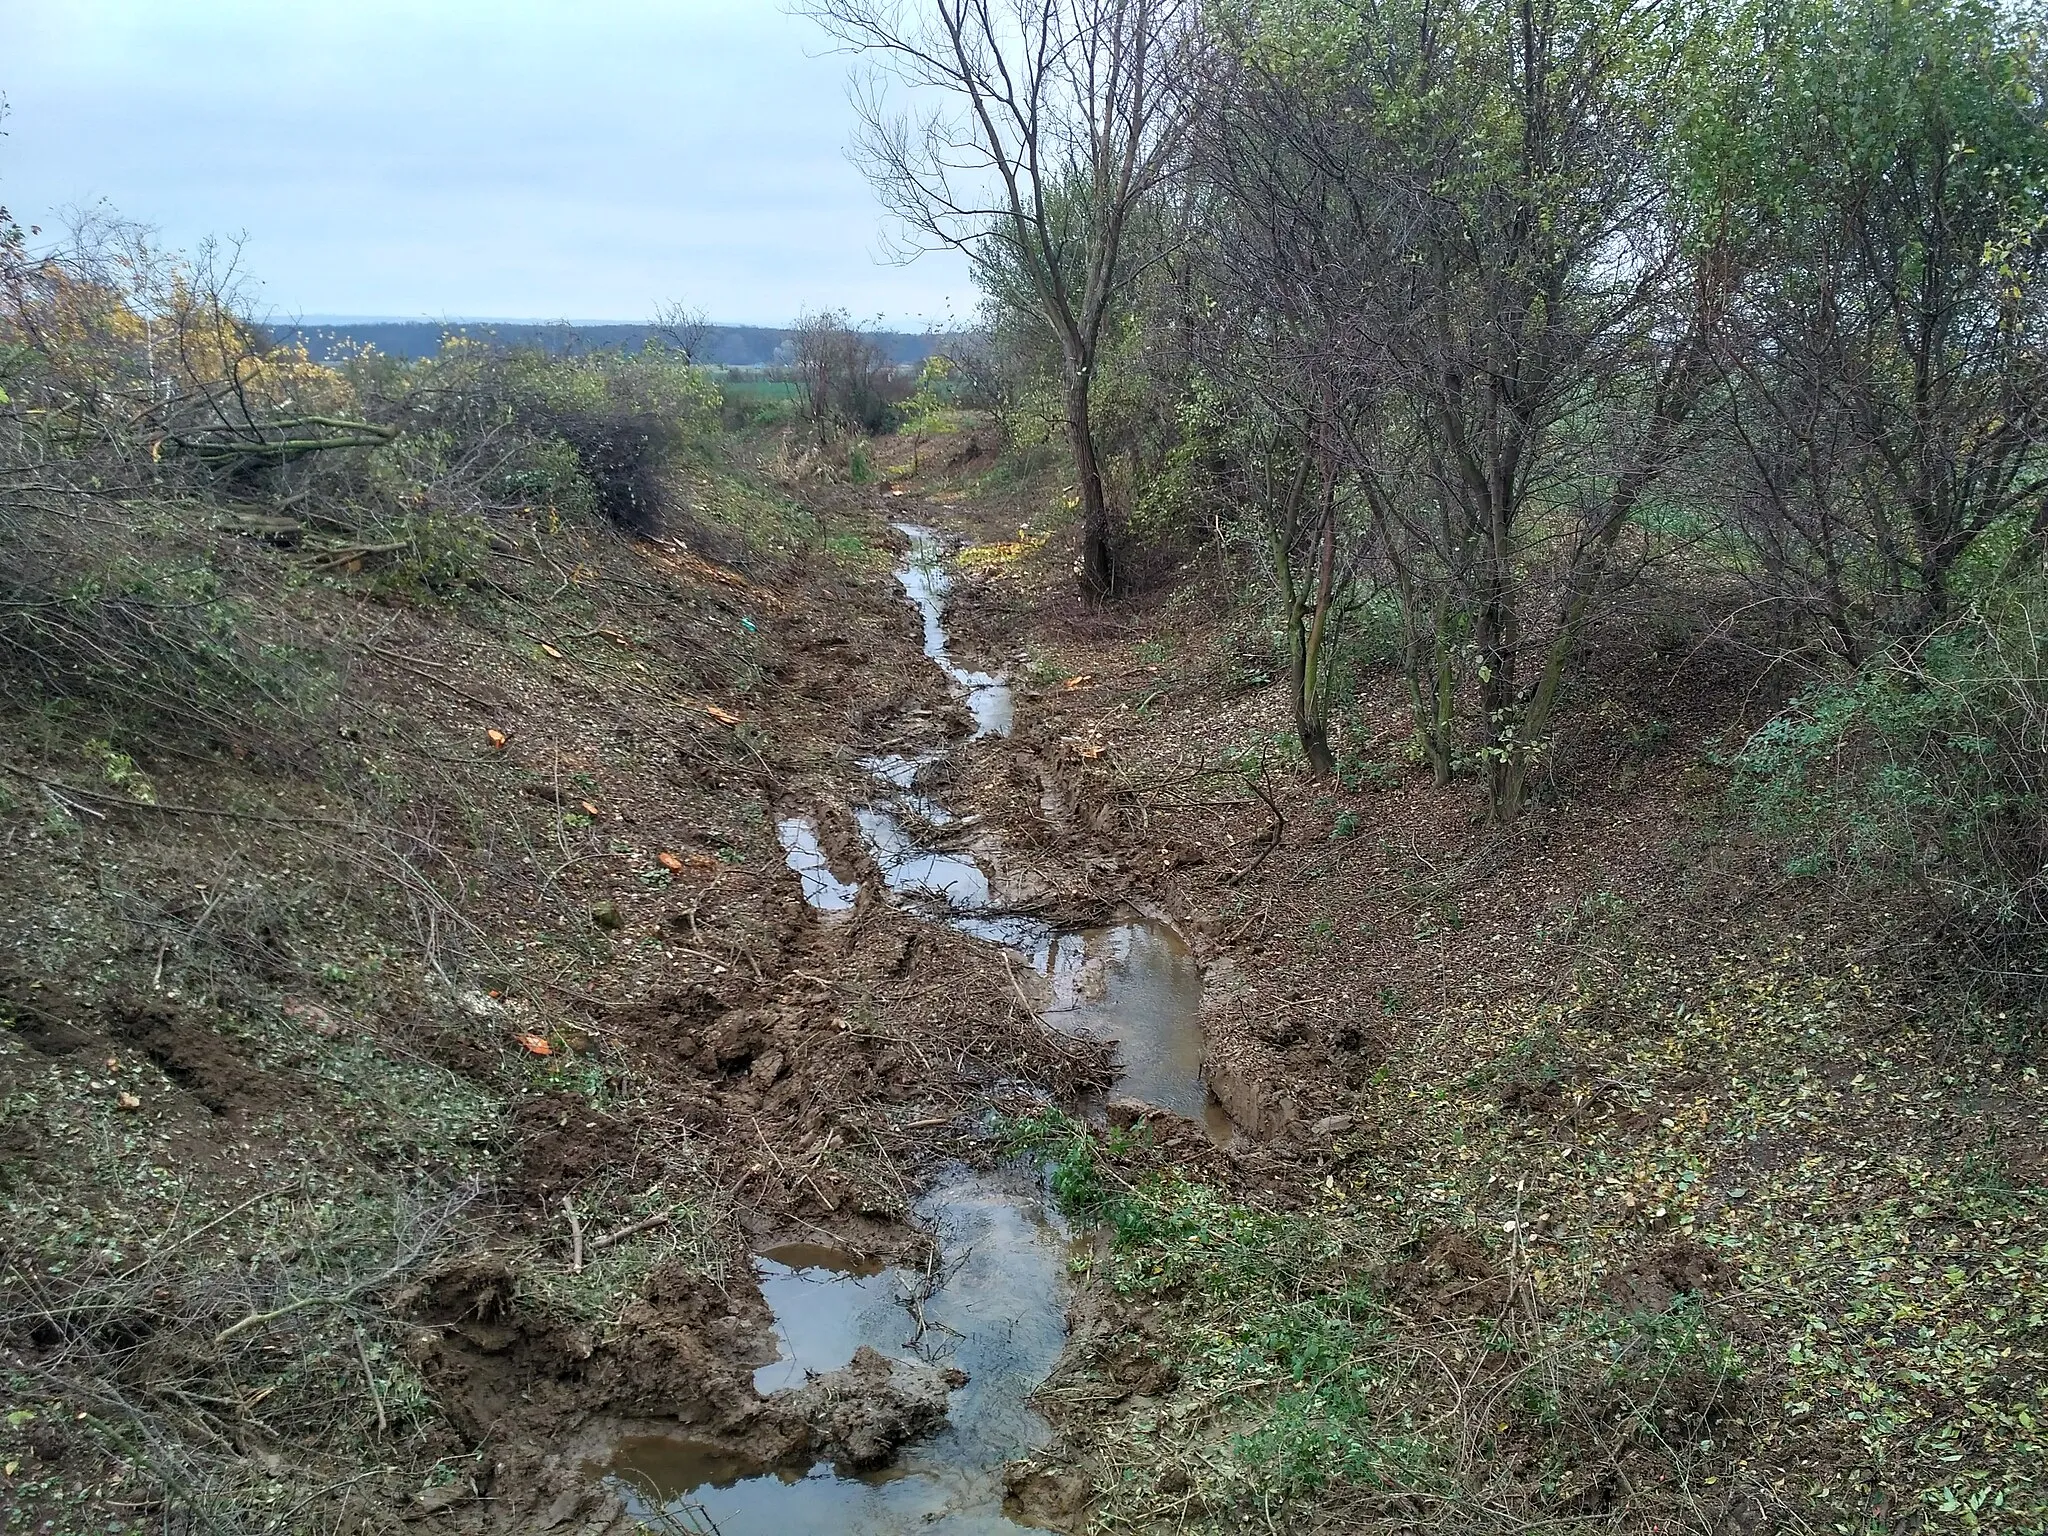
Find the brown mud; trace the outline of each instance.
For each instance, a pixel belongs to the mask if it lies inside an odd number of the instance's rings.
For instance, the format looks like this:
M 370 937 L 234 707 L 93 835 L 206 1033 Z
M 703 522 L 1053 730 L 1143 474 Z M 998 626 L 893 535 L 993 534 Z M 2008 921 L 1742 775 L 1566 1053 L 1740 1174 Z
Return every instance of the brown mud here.
M 997 1125 L 1056 1106 L 1090 1119 L 1104 1177 L 1188 1179 L 1265 1220 L 1339 1212 L 1371 1238 L 1343 1247 L 1410 1358 L 1457 1363 L 1457 1405 L 1415 1391 L 1398 1409 L 1466 1450 L 1460 1531 L 1577 1520 L 1703 1530 L 1791 1529 L 1877 1498 L 1876 1457 L 1785 1362 L 1792 1326 L 1731 1305 L 1726 1327 L 1751 1352 L 1739 1402 L 1682 1368 L 1650 1416 L 1604 1375 L 1550 1416 L 1456 1417 L 1505 1329 L 1586 1306 L 1630 1317 L 1766 1294 L 1805 1260 L 1750 1198 L 1779 1180 L 1811 1231 L 1849 1222 L 1816 1167 L 1942 1157 L 1966 1138 L 1916 1073 L 1960 1072 L 2005 1178 L 2038 1183 L 2038 1079 L 1995 1078 L 1950 1036 L 1928 1037 L 1880 982 L 1882 914 L 1831 911 L 1744 838 L 1701 833 L 1720 790 L 1702 754 L 1762 708 L 1770 684 L 1736 654 L 1596 636 L 1603 698 L 1559 754 L 1570 770 L 1512 832 L 1478 826 L 1469 785 L 1436 786 L 1400 759 L 1401 707 L 1392 687 L 1359 700 L 1350 783 L 1318 785 L 1280 760 L 1285 723 L 1271 680 L 1247 673 L 1217 573 L 1195 568 L 1110 615 L 1078 609 L 1054 552 L 948 567 L 940 547 L 1013 537 L 1017 509 L 937 483 L 865 488 L 800 485 L 807 512 L 864 552 L 835 562 L 807 546 L 738 570 L 671 543 L 555 552 L 584 610 L 572 636 L 540 606 L 513 624 L 388 610 L 349 683 L 350 793 L 402 778 L 401 839 L 326 782 L 235 755 L 149 760 L 150 806 L 58 755 L 16 784 L 0 995 L 0 1184 L 102 1214 L 66 1251 L 13 1244 L 3 1365 L 37 1415 L 9 1484 L 152 1525 L 184 1508 L 92 1429 L 129 1411 L 205 1447 L 206 1467 L 301 1473 L 321 1531 L 611 1532 L 713 1519 L 722 1532 L 1195 1526 L 1423 1530 L 1453 1514 L 1387 1487 L 1279 1500 L 1216 1474 L 1217 1446 L 1262 1421 L 1274 1381 L 1202 1376 L 1219 1337 L 1198 1296 L 1108 1285 L 1104 1240 L 1063 1225 L 1030 1167 L 1003 1163 Z M 1630 979 L 1638 963 L 1776 998 L 1789 933 L 1855 976 L 1841 1060 L 1781 1062 L 1707 1003 L 1675 1016 Z M 343 1298 L 282 1316 L 316 1290 L 232 1216 L 243 1203 L 284 1231 L 310 1189 L 391 1195 L 449 1215 L 386 1273 L 388 1239 Z M 1745 1077 L 1824 1114 L 1706 1142 L 1707 1128 L 1734 1122 Z M 1673 1488 L 1657 1425 L 1685 1422 L 1712 1446 L 1711 1483 Z M 1788 1312 L 1840 1322 L 1852 1305 L 1820 1263 Z M 441 1130 L 400 1138 L 390 1085 L 413 1073 Z M 1912 1215 L 1880 1235 L 1905 1256 L 1959 1233 Z M 264 1288 L 191 1255 L 217 1229 Z M 296 1357 L 350 1387 L 318 1397 L 283 1370 Z M 1853 1198 L 1889 1211 L 1899 1179 L 1874 1172 Z

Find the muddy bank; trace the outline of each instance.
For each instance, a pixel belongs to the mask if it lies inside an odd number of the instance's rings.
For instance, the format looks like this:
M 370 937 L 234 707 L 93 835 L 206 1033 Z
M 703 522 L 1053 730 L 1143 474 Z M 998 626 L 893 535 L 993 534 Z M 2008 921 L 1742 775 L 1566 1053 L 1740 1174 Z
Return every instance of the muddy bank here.
M 1006 1503 L 1005 1468 L 1044 1443 L 1049 1431 L 1028 1400 L 1065 1348 L 1067 1302 L 1062 1260 L 1071 1241 L 1031 1166 L 993 1174 L 954 1169 L 936 1178 L 912 1209 L 930 1244 L 922 1270 L 890 1265 L 824 1244 L 764 1247 L 752 1265 L 773 1320 L 775 1358 L 755 1371 L 760 1420 L 722 1437 L 622 1433 L 600 1475 L 636 1512 L 705 1520 L 730 1536 L 749 1531 L 1007 1530 L 1032 1501 Z M 1066 930 L 1040 913 L 1047 882 L 1013 872 L 998 828 L 956 813 L 926 780 L 944 781 L 956 749 L 940 743 L 903 751 L 923 721 L 881 722 L 898 749 L 858 757 L 866 783 L 842 786 L 830 806 L 785 804 L 777 826 L 786 861 L 822 929 L 886 909 L 961 935 L 1001 955 L 1007 981 L 1050 1029 L 1107 1047 L 1116 1065 L 1107 1108 L 1125 1126 L 1155 1113 L 1186 1118 L 1226 1141 L 1236 1130 L 1205 1084 L 1201 971 L 1169 923 L 1132 912 L 1108 926 Z M 921 623 L 924 654 L 937 665 L 971 722 L 968 745 L 1009 734 L 1014 720 L 1007 679 L 954 662 L 946 619 L 949 586 L 933 531 L 899 523 L 909 548 L 898 578 Z M 852 826 L 853 840 L 820 835 L 833 823 Z

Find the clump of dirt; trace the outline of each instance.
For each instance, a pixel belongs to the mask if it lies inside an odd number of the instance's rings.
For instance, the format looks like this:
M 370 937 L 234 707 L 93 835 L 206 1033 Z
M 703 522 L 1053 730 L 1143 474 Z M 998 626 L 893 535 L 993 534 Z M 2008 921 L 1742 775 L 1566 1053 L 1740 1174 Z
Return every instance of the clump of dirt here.
M 1602 1288 L 1607 1298 L 1625 1311 L 1660 1313 L 1682 1296 L 1705 1301 L 1729 1289 L 1739 1277 L 1739 1269 L 1729 1258 L 1690 1238 L 1682 1237 L 1650 1252 L 1641 1254 L 1607 1277 Z
M 122 999 L 108 1006 L 105 1023 L 110 1038 L 140 1049 L 165 1075 L 211 1113 L 235 1120 L 247 1119 L 276 1109 L 289 1090 L 273 1075 L 253 1066 L 216 1030 L 190 1016 L 186 1010 L 168 1003 Z
M 15 976 L 0 976 L 0 1016 L 4 1016 L 15 1034 L 34 1051 L 46 1056 L 65 1056 L 88 1048 L 105 1038 L 79 1021 L 76 1010 L 59 999 L 46 996 L 38 985 Z
M 810 1450 L 860 1471 L 886 1464 L 903 1445 L 932 1431 L 945 1421 L 950 1390 L 966 1382 L 965 1374 L 919 1362 L 892 1359 L 863 1344 L 846 1368 L 819 1376 L 771 1401 L 780 1411 L 800 1418 L 812 1431 Z
M 549 1211 L 592 1180 L 625 1172 L 632 1163 L 636 1143 L 631 1129 L 581 1095 L 558 1090 L 538 1095 L 513 1107 L 508 1128 L 516 1143 L 515 1185 L 521 1198 L 534 1210 Z
M 1508 1300 L 1509 1285 L 1488 1249 L 1471 1234 L 1457 1230 L 1432 1227 L 1418 1233 L 1397 1251 L 1397 1258 L 1384 1272 L 1383 1285 L 1392 1305 L 1411 1317 L 1428 1320 L 1481 1318 L 1498 1315 Z

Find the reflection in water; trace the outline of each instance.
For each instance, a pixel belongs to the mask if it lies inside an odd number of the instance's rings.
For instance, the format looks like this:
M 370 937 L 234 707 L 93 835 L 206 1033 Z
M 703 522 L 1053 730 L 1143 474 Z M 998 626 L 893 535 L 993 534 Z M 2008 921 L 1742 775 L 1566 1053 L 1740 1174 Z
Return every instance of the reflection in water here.
M 1023 955 L 1038 973 L 1046 974 L 1054 946 L 1059 936 L 1057 930 L 1044 920 L 1023 914 L 1001 913 L 997 914 L 958 914 L 947 917 L 948 926 L 982 941 L 1000 945 Z
M 805 901 L 816 910 L 831 913 L 849 911 L 858 896 L 858 886 L 841 880 L 832 872 L 822 847 L 816 825 L 809 817 L 782 818 L 778 823 L 778 836 L 785 851 L 785 862 L 799 879 Z
M 928 849 L 918 845 L 895 816 L 882 809 L 865 808 L 855 811 L 856 821 L 889 889 L 899 895 L 931 898 L 957 909 L 980 909 L 991 904 L 991 891 L 987 876 L 971 856 Z
M 951 659 L 944 615 L 952 580 L 943 565 L 937 535 L 932 529 L 901 523 L 894 526 L 908 538 L 910 548 L 906 565 L 896 573 L 908 599 L 919 609 L 923 622 L 923 653 L 941 666 L 965 692 L 967 706 L 975 719 L 974 737 L 1010 735 L 1013 724 L 1013 698 L 1009 683 L 999 676 L 960 667 Z
M 792 1245 L 765 1253 L 755 1262 L 763 1293 L 777 1323 L 778 1360 L 755 1370 L 755 1387 L 762 1395 L 803 1384 L 808 1374 L 822 1374 L 845 1367 L 863 1342 L 886 1352 L 908 1329 L 901 1303 L 908 1277 L 844 1252 L 817 1245 Z
M 1161 923 L 1140 919 L 1106 928 L 1059 936 L 1051 955 L 1052 1002 L 1047 1011 L 1049 1022 L 1069 1032 L 1113 1040 L 1119 1048 L 1119 1074 L 1113 1090 L 1203 1123 L 1214 1140 L 1226 1142 L 1235 1134 L 1235 1125 L 1211 1095 L 1201 1072 L 1205 1041 L 1200 1019 L 1202 981 L 1198 962 L 1172 929 Z
M 861 766 L 875 778 L 899 792 L 894 798 L 895 805 L 935 827 L 947 826 L 956 820 L 952 813 L 929 796 L 916 792 L 913 788 L 917 774 L 936 759 L 936 755 L 913 759 L 896 754 L 861 759 Z
M 960 1368 L 969 1378 L 952 1396 L 949 1421 L 937 1434 L 910 1447 L 893 1467 L 864 1477 L 843 1476 L 828 1465 L 779 1473 L 714 1453 L 686 1439 L 648 1438 L 622 1442 L 608 1469 L 636 1515 L 698 1505 L 726 1536 L 791 1536 L 804 1532 L 899 1533 L 918 1529 L 967 1536 L 1022 1530 L 1003 1515 L 1002 1465 L 1044 1443 L 1049 1429 L 1026 1400 L 1059 1357 L 1065 1337 L 1062 1273 L 1070 1240 L 1027 1173 L 979 1174 L 955 1168 L 916 1205 L 938 1240 L 943 1260 L 922 1303 L 923 1329 L 904 1302 L 928 1277 L 904 1269 L 881 1269 L 829 1248 L 780 1248 L 761 1260 L 764 1288 L 775 1314 L 781 1350 L 785 1385 L 801 1384 L 803 1370 L 836 1370 L 864 1343 L 888 1355 Z

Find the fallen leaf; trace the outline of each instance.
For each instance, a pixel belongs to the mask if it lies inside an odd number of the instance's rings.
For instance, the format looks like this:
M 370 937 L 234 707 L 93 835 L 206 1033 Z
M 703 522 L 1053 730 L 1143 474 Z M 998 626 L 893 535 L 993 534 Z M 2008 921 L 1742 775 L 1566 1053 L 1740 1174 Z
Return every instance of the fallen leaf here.
M 121 1091 L 117 1098 L 117 1103 L 120 1109 L 127 1111 L 139 1110 L 142 1105 L 142 1101 L 138 1096 L 126 1091 Z
M 680 873 L 685 867 L 682 859 L 672 852 L 662 851 L 657 857 L 659 863 L 665 868 L 672 872 Z
M 1095 680 L 1091 674 L 1080 674 L 1064 680 L 1063 688 L 1068 691 L 1072 691 L 1092 685 Z
M 523 1048 L 533 1055 L 545 1057 L 553 1054 L 553 1048 L 546 1038 L 531 1034 L 519 1034 L 516 1038 Z
M 623 634 L 611 629 L 601 628 L 593 632 L 605 638 L 622 647 L 630 647 L 630 642 Z
M 545 654 L 554 659 L 562 659 L 564 653 L 549 643 L 543 642 L 539 646 Z
M 581 808 L 586 814 L 594 819 L 601 815 L 600 809 L 593 801 L 583 799 L 580 803 Z
M 714 705 L 706 705 L 706 712 L 711 718 L 729 726 L 738 726 L 741 722 L 740 716 Z
M 494 750 L 502 750 L 507 746 L 509 738 L 501 731 L 494 728 L 486 730 L 486 739 L 490 747 Z
M 1077 746 L 1077 754 L 1082 760 L 1093 761 L 1105 756 L 1106 748 L 1101 742 L 1089 741 L 1081 743 Z

